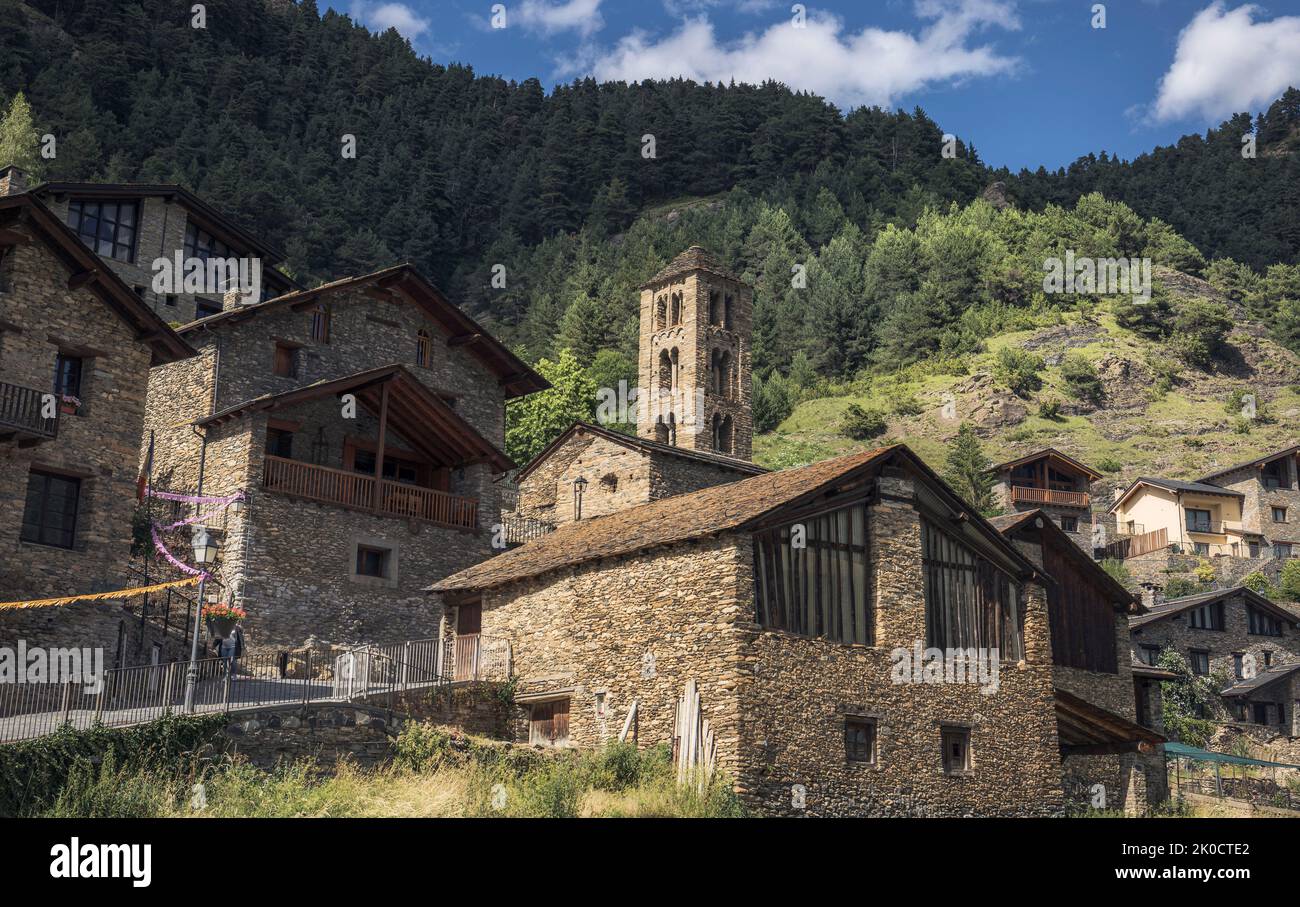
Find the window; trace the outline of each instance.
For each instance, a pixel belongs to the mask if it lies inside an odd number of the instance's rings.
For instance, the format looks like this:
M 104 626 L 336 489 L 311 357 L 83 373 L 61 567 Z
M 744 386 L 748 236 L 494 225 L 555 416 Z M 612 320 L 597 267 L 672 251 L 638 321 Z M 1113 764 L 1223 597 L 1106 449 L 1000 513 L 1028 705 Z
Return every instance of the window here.
M 420 464 L 403 458 L 393 456 L 386 452 L 384 458 L 383 479 L 408 484 L 419 484 Z M 353 470 L 372 476 L 375 474 L 376 452 L 371 450 L 356 449 L 353 455 Z
M 208 317 L 220 313 L 222 309 L 221 305 L 200 299 L 196 301 L 196 319 Z
M 1256 635 L 1263 635 L 1279 637 L 1283 635 L 1282 622 L 1278 617 L 1268 614 L 1253 606 L 1248 606 L 1247 610 L 1248 616 L 1248 633 Z
M 941 740 L 943 752 L 943 767 L 945 774 L 963 774 L 971 769 L 970 728 L 945 727 L 941 731 Z
M 1264 669 L 1271 667 L 1272 663 L 1272 650 L 1262 650 L 1261 653 Z
M 330 311 L 323 306 L 318 306 L 311 311 L 310 336 L 313 341 L 326 344 L 330 342 Z
M 1261 547 L 1259 542 L 1255 541 L 1251 541 L 1247 543 L 1248 555 L 1251 558 L 1259 558 L 1261 553 Z
M 566 698 L 533 704 L 530 709 L 530 720 L 529 741 L 530 745 L 554 746 L 567 746 L 569 730 L 569 710 L 570 700 Z
M 283 429 L 268 427 L 265 452 L 270 455 L 287 459 L 292 457 L 293 432 Z
M 235 257 L 230 248 L 207 232 L 197 227 L 193 222 L 187 223 L 184 244 L 185 258 L 197 258 L 205 262 L 212 258 L 230 258 Z
M 428 331 L 421 329 L 417 331 L 416 340 L 416 363 L 419 367 L 426 368 L 430 368 L 432 363 L 432 340 Z
M 733 299 L 732 295 L 728 294 L 724 296 L 724 326 L 726 330 L 733 330 Z
M 929 519 L 921 517 L 927 634 L 927 646 L 941 649 L 964 648 L 998 649 L 1003 660 L 1019 660 L 1023 651 L 1023 633 L 1020 623 L 1019 604 L 1020 588 L 1011 578 L 962 542 L 940 529 Z
M 387 578 L 391 552 L 387 549 L 380 548 L 363 545 L 357 545 L 356 570 L 356 575 L 383 578 Z
M 298 374 L 298 349 L 293 346 L 277 343 L 275 348 L 274 373 L 278 376 L 296 378 Z
M 1273 554 L 1276 559 L 1289 559 L 1292 555 L 1292 545 L 1288 543 L 1275 542 L 1273 546 Z
M 876 723 L 874 719 L 859 717 L 847 717 L 845 721 L 844 731 L 846 759 L 850 762 L 873 764 L 875 761 Z
M 1141 644 L 1139 647 L 1139 658 L 1142 663 L 1152 666 L 1157 666 L 1159 659 L 1162 650 L 1161 646 L 1153 644 Z
M 54 393 L 66 396 L 80 398 L 82 389 L 83 361 L 81 357 L 71 356 L 60 353 L 56 358 Z
M 1233 653 L 1234 671 L 1234 677 L 1239 680 L 1244 678 L 1244 653 Z
M 21 535 L 22 540 L 72 549 L 75 539 L 81 481 L 76 478 L 32 470 L 29 477 Z
M 1063 531 L 1073 533 L 1078 532 L 1078 517 L 1064 516 L 1061 519 L 1061 527 Z
M 667 304 L 666 297 L 661 295 L 657 299 L 655 305 L 655 330 L 662 330 L 666 328 L 667 324 Z
M 1287 523 L 1287 508 L 1283 507 L 1272 507 L 1272 521 L 1276 523 Z
M 178 300 L 176 295 L 169 294 L 164 296 L 164 304 L 169 307 L 176 308 Z
M 680 293 L 675 293 L 671 295 L 671 325 L 679 325 L 682 321 L 682 297 Z
M 81 200 L 70 201 L 68 212 L 68 224 L 91 250 L 100 255 L 126 262 L 133 262 L 136 236 L 138 205 L 135 201 L 120 202 Z
M 1252 703 L 1253 711 L 1252 719 L 1255 724 L 1268 725 L 1268 712 L 1266 703 Z
M 1200 509 L 1187 509 L 1185 512 L 1185 520 L 1187 531 L 1202 532 L 1207 533 L 1212 531 L 1212 526 L 1211 511 Z
M 722 308 L 719 293 L 715 290 L 709 291 L 708 304 L 709 324 L 712 326 L 721 326 L 722 312 Z
M 1210 547 L 1208 543 L 1196 542 L 1193 545 L 1193 553 L 1199 556 L 1209 556 L 1210 552 Z
M 801 521 L 754 534 L 756 619 L 763 627 L 849 644 L 872 644 L 873 632 L 867 571 L 866 506 L 862 502 L 805 518 Z
M 1222 601 L 1208 603 L 1192 609 L 1189 613 L 1189 624 L 1190 628 L 1217 630 L 1224 630 L 1224 609 Z
M 712 446 L 715 451 L 726 454 L 732 454 L 732 447 L 733 425 L 731 417 L 715 413 L 712 422 Z
M 1290 484 L 1286 459 L 1278 459 L 1263 465 L 1261 472 L 1261 480 L 1265 487 L 1270 489 L 1289 488 Z
M 616 493 L 618 488 L 618 476 L 613 473 L 609 473 L 601 478 L 600 483 L 602 490 L 611 494 Z
M 1208 675 L 1210 671 L 1209 662 L 1209 652 L 1204 650 L 1196 650 L 1194 649 L 1189 651 L 1189 662 L 1192 672 L 1197 675 Z

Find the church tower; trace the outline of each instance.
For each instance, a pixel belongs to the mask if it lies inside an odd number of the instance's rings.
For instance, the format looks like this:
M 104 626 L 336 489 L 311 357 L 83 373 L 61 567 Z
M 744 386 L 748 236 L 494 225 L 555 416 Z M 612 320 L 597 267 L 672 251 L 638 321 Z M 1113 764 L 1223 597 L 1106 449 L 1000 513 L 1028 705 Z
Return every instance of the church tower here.
M 748 461 L 752 455 L 751 382 L 752 287 L 723 267 L 699 245 L 692 245 L 641 287 L 640 311 L 639 379 L 638 436 L 697 451 L 715 453 Z

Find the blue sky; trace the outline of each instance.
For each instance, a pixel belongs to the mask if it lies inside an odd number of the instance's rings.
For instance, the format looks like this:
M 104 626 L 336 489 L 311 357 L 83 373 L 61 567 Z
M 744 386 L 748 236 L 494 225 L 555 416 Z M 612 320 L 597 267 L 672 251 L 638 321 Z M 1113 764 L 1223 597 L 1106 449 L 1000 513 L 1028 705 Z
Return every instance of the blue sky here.
M 995 166 L 1061 166 L 1092 150 L 1128 157 L 1218 124 L 1238 110 L 1260 111 L 1288 85 L 1300 86 L 1300 0 L 1273 0 L 1253 4 L 1224 0 L 966 0 L 842 0 L 806 3 L 801 22 L 786 0 L 502 0 L 505 27 L 494 28 L 492 0 L 337 0 L 329 5 L 373 29 L 396 27 L 422 56 L 517 80 L 537 76 L 548 88 L 580 76 L 628 80 L 682 75 L 702 81 L 776 79 L 827 98 L 843 108 L 865 104 L 926 110 L 943 128 L 973 143 L 985 161 Z M 1094 27 L 1097 5 L 1104 6 L 1104 28 Z

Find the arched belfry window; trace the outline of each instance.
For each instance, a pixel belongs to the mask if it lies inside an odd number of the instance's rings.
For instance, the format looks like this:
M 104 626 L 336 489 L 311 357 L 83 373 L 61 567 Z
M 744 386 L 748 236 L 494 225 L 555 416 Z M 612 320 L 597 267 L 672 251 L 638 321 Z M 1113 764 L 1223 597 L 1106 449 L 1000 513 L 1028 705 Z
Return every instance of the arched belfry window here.
M 731 397 L 731 359 L 729 351 L 716 349 L 711 354 L 710 370 L 711 374 L 711 390 L 718 396 Z
M 658 385 L 661 390 L 671 390 L 673 385 L 673 376 L 674 364 L 672 358 L 667 350 L 662 350 L 659 356 L 659 366 Z
M 720 437 L 721 429 L 721 414 L 715 413 L 713 417 L 711 427 L 712 431 L 711 446 L 716 451 L 721 450 L 721 441 Z
M 657 298 L 655 305 L 655 330 L 662 330 L 666 328 L 667 324 L 667 302 L 665 296 L 661 295 Z
M 729 454 L 733 453 L 733 421 L 731 416 L 727 415 L 722 418 L 719 430 L 719 435 L 717 449 L 718 452 Z
M 662 415 L 657 418 L 655 425 L 655 440 L 661 443 L 667 444 L 669 440 L 669 431 Z
M 734 330 L 733 315 L 733 295 L 727 294 L 724 300 L 724 327 L 728 330 Z
M 722 306 L 719 293 L 715 290 L 711 290 L 708 297 L 709 301 L 708 320 L 710 325 L 715 326 L 721 326 L 722 322 Z
M 432 343 L 432 339 L 428 331 L 421 329 L 417 331 L 416 340 L 416 357 L 415 361 L 418 366 L 425 368 L 430 368 L 432 364 L 432 358 L 433 352 Z
M 675 326 L 681 324 L 682 320 L 682 294 L 679 292 L 672 294 L 671 301 L 671 324 Z

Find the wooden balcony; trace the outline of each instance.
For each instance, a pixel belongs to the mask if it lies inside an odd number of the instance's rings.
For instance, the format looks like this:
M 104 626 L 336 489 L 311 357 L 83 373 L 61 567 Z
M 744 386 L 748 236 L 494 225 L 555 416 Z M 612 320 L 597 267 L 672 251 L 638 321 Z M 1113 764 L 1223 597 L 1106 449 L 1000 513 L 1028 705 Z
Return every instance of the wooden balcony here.
M 0 441 L 17 440 L 22 447 L 56 438 L 58 428 L 57 409 L 54 417 L 46 419 L 42 415 L 45 393 L 34 389 L 0 381 Z
M 1090 506 L 1090 497 L 1087 492 L 1081 492 L 1021 486 L 1012 486 L 1011 491 L 1012 502 L 1039 505 L 1050 505 L 1085 508 Z
M 478 502 L 473 499 L 431 489 L 385 480 L 378 480 L 368 475 L 267 455 L 264 459 L 262 487 L 266 490 L 324 503 L 373 512 L 383 516 L 417 519 L 449 526 L 473 529 L 478 527 Z

